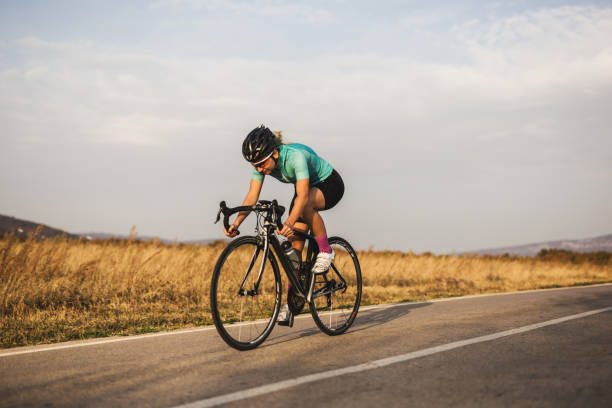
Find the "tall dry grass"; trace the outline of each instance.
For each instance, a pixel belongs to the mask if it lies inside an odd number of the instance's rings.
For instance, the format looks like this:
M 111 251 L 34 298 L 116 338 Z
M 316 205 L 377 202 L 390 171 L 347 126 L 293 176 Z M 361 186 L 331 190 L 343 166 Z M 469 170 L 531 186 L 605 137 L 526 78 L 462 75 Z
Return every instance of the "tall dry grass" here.
M 221 243 L 207 246 L 185 245 L 168 245 L 157 242 L 118 241 L 114 240 L 93 242 L 58 239 L 38 241 L 34 237 L 23 242 L 11 236 L 0 239 L 0 345 L 4 347 L 122 334 L 137 333 L 211 323 L 209 304 L 209 287 L 214 264 L 225 245 Z M 612 281 L 612 264 L 574 263 L 526 258 L 416 255 L 412 253 L 359 251 L 363 277 L 363 304 L 403 301 L 489 292 L 509 291 Z
M 612 282 L 612 262 L 608 261 L 604 264 L 595 264 L 590 262 L 574 263 L 552 259 L 546 260 L 528 257 L 488 256 L 467 255 L 453 256 L 416 255 L 411 253 L 363 251 L 358 254 L 364 274 L 364 288 L 363 299 L 366 303 L 393 302 L 465 295 L 581 285 L 608 282 Z
M 63 239 L 39 241 L 31 239 L 21 243 L 13 237 L 0 240 L 0 309 L 1 343 L 3 347 L 119 334 L 140 333 L 154 330 L 211 323 L 208 304 L 208 290 L 213 266 L 224 245 L 198 246 L 171 246 L 157 242 L 143 243 L 126 241 L 80 242 Z

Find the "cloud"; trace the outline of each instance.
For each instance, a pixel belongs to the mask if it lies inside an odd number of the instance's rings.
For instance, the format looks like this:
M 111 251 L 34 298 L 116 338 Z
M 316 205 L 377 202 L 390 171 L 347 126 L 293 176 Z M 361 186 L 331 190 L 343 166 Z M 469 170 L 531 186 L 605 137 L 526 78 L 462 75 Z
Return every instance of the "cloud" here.
M 160 0 L 151 4 L 151 8 L 155 9 L 162 8 L 172 8 L 187 7 L 195 9 L 203 9 L 264 17 L 281 18 L 295 18 L 313 24 L 326 24 L 334 21 L 333 15 L 328 10 L 321 8 L 315 8 L 307 4 L 300 4 L 297 2 L 278 0 L 261 0 L 247 1 L 225 0 Z
M 612 48 L 609 38 L 612 34 L 612 8 L 567 6 L 555 9 L 541 9 L 490 21 L 472 21 L 454 26 L 452 32 L 458 40 L 458 46 L 467 48 L 480 64 L 484 64 L 491 61 L 477 59 L 482 55 L 495 54 L 496 60 L 521 69 L 525 69 L 542 64 L 552 64 L 576 61 L 582 58 L 591 58 L 600 53 L 608 53 Z
M 69 41 L 65 42 L 49 41 L 36 37 L 31 36 L 18 39 L 13 43 L 23 51 L 37 52 L 39 53 L 43 52 L 56 53 L 79 53 L 92 48 L 94 44 L 90 41 Z
M 173 171 L 222 195 L 233 191 L 244 169 L 230 166 L 240 163 L 239 144 L 244 133 L 262 121 L 283 132 L 288 140 L 311 144 L 347 176 L 347 204 L 337 216 L 337 222 L 348 235 L 361 236 L 367 231 L 363 244 L 390 248 L 417 242 L 421 250 L 455 247 L 478 247 L 501 241 L 494 227 L 509 229 L 522 242 L 526 230 L 541 231 L 527 239 L 538 240 L 549 231 L 557 233 L 574 221 L 574 231 L 587 231 L 583 225 L 601 225 L 604 204 L 609 202 L 612 167 L 612 118 L 608 112 L 612 102 L 611 8 L 565 7 L 537 10 L 499 18 L 488 18 L 460 23 L 445 31 L 426 19 L 409 35 L 400 23 L 376 34 L 377 44 L 393 40 L 393 53 L 382 54 L 378 48 L 331 53 L 326 50 L 293 59 L 183 58 L 132 52 L 91 42 L 58 42 L 34 36 L 7 42 L 0 51 L 0 162 L 15 164 L 18 174 L 25 173 L 28 154 L 9 162 L 15 151 L 37 151 L 70 152 L 74 145 L 87 146 L 96 158 L 116 153 L 114 167 L 139 154 L 138 168 L 159 168 L 159 160 L 172 160 Z M 437 59 L 418 58 L 410 49 L 401 47 L 402 33 L 414 44 L 438 40 Z M 378 226 L 392 224 L 401 212 L 414 236 L 393 236 Z M 182 189 L 174 177 L 168 184 L 187 202 L 202 202 L 211 198 L 193 197 L 193 185 Z M 488 243 L 465 242 L 466 230 L 479 228 Z M 140 172 L 123 166 L 110 184 L 119 192 L 124 174 Z M 378 203 L 388 209 L 378 217 L 367 216 Z M 68 170 L 61 179 L 84 190 Z M 577 207 L 596 221 L 573 217 Z M 214 234 L 194 226 L 191 235 Z M 60 160 L 50 157 L 49 175 Z M 217 176 L 220 169 L 228 169 L 222 180 Z M 28 180 L 20 179 L 18 185 L 30 186 Z M 194 210 L 192 219 L 202 215 Z
M 169 136 L 179 134 L 192 129 L 198 131 L 206 128 L 202 123 L 195 121 L 191 121 L 140 114 L 127 114 L 125 115 L 115 115 L 108 120 L 103 122 L 100 126 L 92 130 L 91 134 L 104 143 L 137 145 L 150 146 L 161 146 L 168 140 Z
M 163 145 L 178 135 L 187 136 L 197 134 L 202 124 L 221 133 L 237 130 L 262 121 L 291 124 L 298 131 L 313 135 L 325 128 L 341 140 L 372 134 L 372 129 L 381 129 L 390 142 L 403 132 L 423 135 L 433 149 L 460 144 L 457 140 L 497 140 L 568 132 L 562 129 L 567 118 L 553 120 L 560 110 L 569 110 L 577 100 L 594 101 L 608 96 L 612 82 L 612 47 L 607 39 L 612 37 L 612 10 L 589 7 L 566 7 L 558 9 L 533 11 L 501 19 L 465 23 L 453 27 L 454 44 L 449 45 L 464 54 L 465 59 L 459 63 L 418 61 L 408 56 L 381 56 L 373 53 L 329 55 L 294 61 L 273 61 L 233 58 L 185 60 L 118 52 L 83 42 L 59 43 L 28 37 L 8 45 L 25 56 L 23 66 L 1 66 L 2 92 L 0 103 L 11 107 L 2 117 L 17 130 L 28 112 L 36 112 L 40 121 L 65 129 L 70 122 L 82 130 L 79 137 L 105 143 L 144 143 Z M 86 131 L 87 124 L 95 124 L 96 131 Z M 211 7 L 221 3 L 203 2 Z

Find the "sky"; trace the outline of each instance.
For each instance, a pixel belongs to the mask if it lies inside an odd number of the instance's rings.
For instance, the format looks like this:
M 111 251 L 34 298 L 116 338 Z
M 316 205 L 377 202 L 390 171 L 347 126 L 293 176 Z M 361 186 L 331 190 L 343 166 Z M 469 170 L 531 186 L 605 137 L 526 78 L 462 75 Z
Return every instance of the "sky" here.
M 75 233 L 96 232 L 127 234 L 134 224 L 140 234 L 182 240 L 223 238 L 221 226 L 212 224 L 220 201 L 239 206 L 248 190 L 251 168 L 240 153 L 245 134 L 261 123 L 283 132 L 286 141 L 307 144 L 339 170 L 347 189 L 338 206 L 322 213 L 329 235 L 342 235 L 360 249 L 450 253 L 560 239 L 576 239 L 612 234 L 612 1 L 537 1 L 287 1 L 283 0 L 15 1 L 0 1 L 0 213 L 41 223 Z M 294 188 L 268 177 L 260 197 L 289 205 Z M 242 225 L 243 234 L 253 233 L 253 219 Z

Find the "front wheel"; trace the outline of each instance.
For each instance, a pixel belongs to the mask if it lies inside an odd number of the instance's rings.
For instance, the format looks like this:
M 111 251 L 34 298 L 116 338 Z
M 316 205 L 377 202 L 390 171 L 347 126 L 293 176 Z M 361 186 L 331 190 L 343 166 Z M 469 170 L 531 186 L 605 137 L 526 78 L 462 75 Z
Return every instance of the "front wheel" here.
M 312 299 L 310 303 L 310 310 L 314 320 L 320 330 L 329 335 L 336 335 L 344 333 L 354 322 L 360 305 L 362 289 L 362 282 L 360 265 L 355 251 L 347 241 L 338 237 L 331 237 L 328 241 L 335 254 L 335 258 L 327 272 L 315 276 L 315 282 Z
M 239 350 L 247 350 L 255 348 L 265 340 L 272 330 L 276 321 L 280 309 L 281 293 L 281 282 L 279 268 L 270 250 L 268 254 L 268 261 L 264 260 L 264 251 L 262 243 L 254 236 L 244 236 L 233 241 L 221 254 L 215 266 L 212 279 L 210 292 L 211 310 L 214 322 L 218 332 L 227 344 Z M 260 274 L 262 264 L 264 269 Z

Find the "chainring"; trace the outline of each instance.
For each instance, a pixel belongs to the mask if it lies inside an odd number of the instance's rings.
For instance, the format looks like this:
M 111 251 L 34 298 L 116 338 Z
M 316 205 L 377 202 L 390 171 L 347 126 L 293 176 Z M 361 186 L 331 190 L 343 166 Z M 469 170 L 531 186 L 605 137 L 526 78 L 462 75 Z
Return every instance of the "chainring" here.
M 295 315 L 299 314 L 303 309 L 305 305 L 305 299 L 298 295 L 293 285 L 289 290 L 287 298 L 287 302 L 290 310 Z M 306 287 L 308 275 L 307 270 L 309 272 L 308 265 L 302 265 L 302 267 L 298 273 L 298 278 L 302 286 L 302 287 Z
M 295 288 L 291 287 L 289 290 L 287 300 L 288 306 L 292 313 L 295 315 L 299 314 L 303 309 L 305 305 L 305 300 L 297 294 Z

